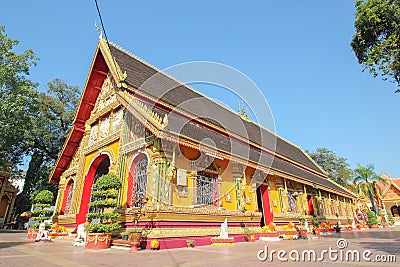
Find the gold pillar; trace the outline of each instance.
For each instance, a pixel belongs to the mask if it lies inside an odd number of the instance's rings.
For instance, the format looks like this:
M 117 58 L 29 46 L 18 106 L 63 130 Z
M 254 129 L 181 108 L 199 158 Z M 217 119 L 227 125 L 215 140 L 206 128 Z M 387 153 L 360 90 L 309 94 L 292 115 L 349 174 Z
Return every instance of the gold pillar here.
M 197 171 L 195 170 L 191 170 L 190 173 L 190 177 L 191 185 L 190 189 L 191 205 L 196 205 L 197 203 Z
M 235 186 L 236 204 L 236 209 L 239 210 L 243 210 L 244 208 L 244 201 L 242 195 L 242 180 L 241 182 L 242 177 L 244 177 L 244 169 L 242 165 L 238 163 L 234 163 L 232 173 Z

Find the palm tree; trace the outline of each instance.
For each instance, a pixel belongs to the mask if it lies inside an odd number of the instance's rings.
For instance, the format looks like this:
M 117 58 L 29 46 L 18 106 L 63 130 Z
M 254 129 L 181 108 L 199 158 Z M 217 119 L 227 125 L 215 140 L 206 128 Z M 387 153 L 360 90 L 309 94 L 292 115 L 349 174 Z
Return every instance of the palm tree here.
M 377 194 L 376 190 L 380 190 L 380 188 L 375 185 L 376 181 L 379 181 L 386 185 L 388 183 L 384 179 L 375 173 L 373 164 L 369 164 L 365 167 L 360 164 L 357 164 L 357 168 L 354 171 L 356 177 L 353 182 L 357 193 L 364 193 L 364 195 L 369 197 L 372 205 L 373 210 L 376 214 L 377 211 L 375 203 L 375 198 Z

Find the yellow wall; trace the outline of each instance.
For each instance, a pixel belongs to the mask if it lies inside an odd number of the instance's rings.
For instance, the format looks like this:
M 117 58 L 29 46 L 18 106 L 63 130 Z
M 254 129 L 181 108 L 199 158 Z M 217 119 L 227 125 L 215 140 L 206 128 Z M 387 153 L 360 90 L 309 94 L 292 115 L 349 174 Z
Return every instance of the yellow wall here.
M 186 197 L 180 197 L 178 193 L 178 188 L 175 186 L 173 186 L 172 197 L 172 205 L 177 206 L 191 206 L 192 190 L 190 190 L 192 186 L 190 177 L 190 173 L 189 175 L 188 171 L 186 176 L 187 182 L 188 196 Z
M 236 195 L 235 186 L 233 182 L 228 182 L 222 181 L 221 188 L 221 193 L 223 205 L 224 208 L 228 210 L 235 210 L 237 209 L 236 204 Z M 229 202 L 226 201 L 227 197 L 226 194 L 230 194 L 231 198 L 231 201 Z
M 245 207 L 247 211 L 255 211 L 258 207 L 256 197 L 256 192 L 251 192 L 252 190 L 251 186 L 247 185 L 246 188 L 245 193 L 246 197 L 249 196 L 251 200 L 250 204 L 246 204 L 246 198 L 245 201 Z
M 84 170 L 84 174 L 85 176 L 87 172 L 90 167 L 90 166 L 95 158 L 104 152 L 114 153 L 111 155 L 110 162 L 112 159 L 112 158 L 117 159 L 118 156 L 119 140 L 116 141 L 97 151 L 95 151 L 87 155 L 86 154 L 85 161 Z M 116 167 L 114 164 L 113 166 L 111 161 L 110 163 L 111 165 L 111 167 L 110 171 L 114 172 L 116 171 Z
M 270 190 L 270 197 L 271 207 L 274 214 L 279 214 L 281 213 L 281 209 L 279 199 L 279 194 L 277 190 Z

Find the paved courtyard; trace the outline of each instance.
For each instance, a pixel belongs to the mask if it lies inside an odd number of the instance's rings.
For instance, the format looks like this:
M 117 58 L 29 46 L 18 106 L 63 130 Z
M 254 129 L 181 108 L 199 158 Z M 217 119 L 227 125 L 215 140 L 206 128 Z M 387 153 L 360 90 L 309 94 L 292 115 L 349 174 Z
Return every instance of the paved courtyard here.
M 155 251 L 146 250 L 135 253 L 120 249 L 88 250 L 81 247 L 74 247 L 70 241 L 64 240 L 57 240 L 53 242 L 34 242 L 26 240 L 26 233 L 6 232 L 0 232 L 0 266 L 127 266 L 285 266 L 303 264 L 311 266 L 398 266 L 400 247 L 400 227 L 349 232 L 320 237 L 312 237 L 306 240 L 285 240 L 274 242 L 236 243 L 234 247 L 222 247 L 206 246 Z M 263 252 L 267 252 L 268 258 L 262 261 L 266 254 Z M 382 262 L 384 260 L 393 262 Z M 359 254 L 359 261 L 356 259 Z

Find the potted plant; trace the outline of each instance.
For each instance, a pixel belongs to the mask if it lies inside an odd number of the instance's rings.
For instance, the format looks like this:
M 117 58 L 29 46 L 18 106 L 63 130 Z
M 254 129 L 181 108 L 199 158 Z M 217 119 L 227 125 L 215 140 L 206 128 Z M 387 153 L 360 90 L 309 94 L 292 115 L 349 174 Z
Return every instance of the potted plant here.
M 124 231 L 120 233 L 120 235 L 122 239 L 123 240 L 127 241 L 128 239 L 129 234 L 128 231 Z
M 352 231 L 353 230 L 352 223 L 353 225 L 353 220 L 355 219 L 348 219 L 347 223 L 348 221 L 348 223 L 346 227 L 346 228 L 348 231 Z
M 326 225 L 326 229 L 327 229 L 329 234 L 332 234 L 335 230 L 333 227 L 331 222 L 329 220 Z
M 121 228 L 118 218 L 120 214 L 113 212 L 118 205 L 117 199 L 122 185 L 119 177 L 113 174 L 105 174 L 98 178 L 94 185 L 95 190 L 91 193 L 95 200 L 88 204 L 94 211 L 90 212 L 86 216 L 90 223 L 86 227 L 87 235 L 86 248 L 98 249 L 109 248 L 111 244 L 111 238 L 112 232 Z
M 375 213 L 370 210 L 368 210 L 366 211 L 368 218 L 368 224 L 369 228 L 378 228 L 377 215 L 376 217 Z
M 138 225 L 141 218 L 141 217 L 146 215 L 145 210 L 145 204 L 147 203 L 147 199 L 146 197 L 142 197 L 136 196 L 133 200 L 132 207 L 134 202 L 135 205 L 128 214 L 132 215 L 133 219 L 134 228 L 130 229 L 126 229 L 129 234 L 128 240 L 130 241 L 131 247 L 131 252 L 135 252 L 137 251 L 143 236 L 147 234 L 147 229 L 140 228 Z
M 390 226 L 394 225 L 395 221 L 393 216 L 391 212 L 388 212 L 387 214 L 389 222 L 389 224 Z
M 243 228 L 245 240 L 248 242 L 255 242 L 256 240 L 256 236 L 254 232 L 250 230 L 247 226 L 244 226 Z
M 299 232 L 300 236 L 305 237 L 307 236 L 307 230 L 308 230 L 305 224 L 307 220 L 306 219 L 305 215 L 303 214 L 299 214 L 298 217 L 299 223 L 302 228 L 298 230 L 300 231 Z
M 312 220 L 312 229 L 314 233 L 315 234 L 319 234 L 319 221 L 315 216 Z
M 40 223 L 50 219 L 50 216 L 48 216 L 50 212 L 49 208 L 50 208 L 54 197 L 52 192 L 48 190 L 41 190 L 34 198 L 34 210 L 32 211 L 32 215 L 31 219 L 36 222 L 36 223 L 32 225 L 30 229 L 28 231 L 28 238 L 31 239 L 36 239 L 37 237 L 38 230 Z M 50 229 L 52 224 L 46 223 L 45 222 L 45 226 L 46 230 Z
M 328 227 L 326 223 L 325 222 L 321 222 L 319 225 L 318 232 L 321 236 L 322 235 L 328 234 Z
M 188 239 L 187 241 L 186 239 L 187 246 L 190 247 L 194 247 L 195 240 Z

